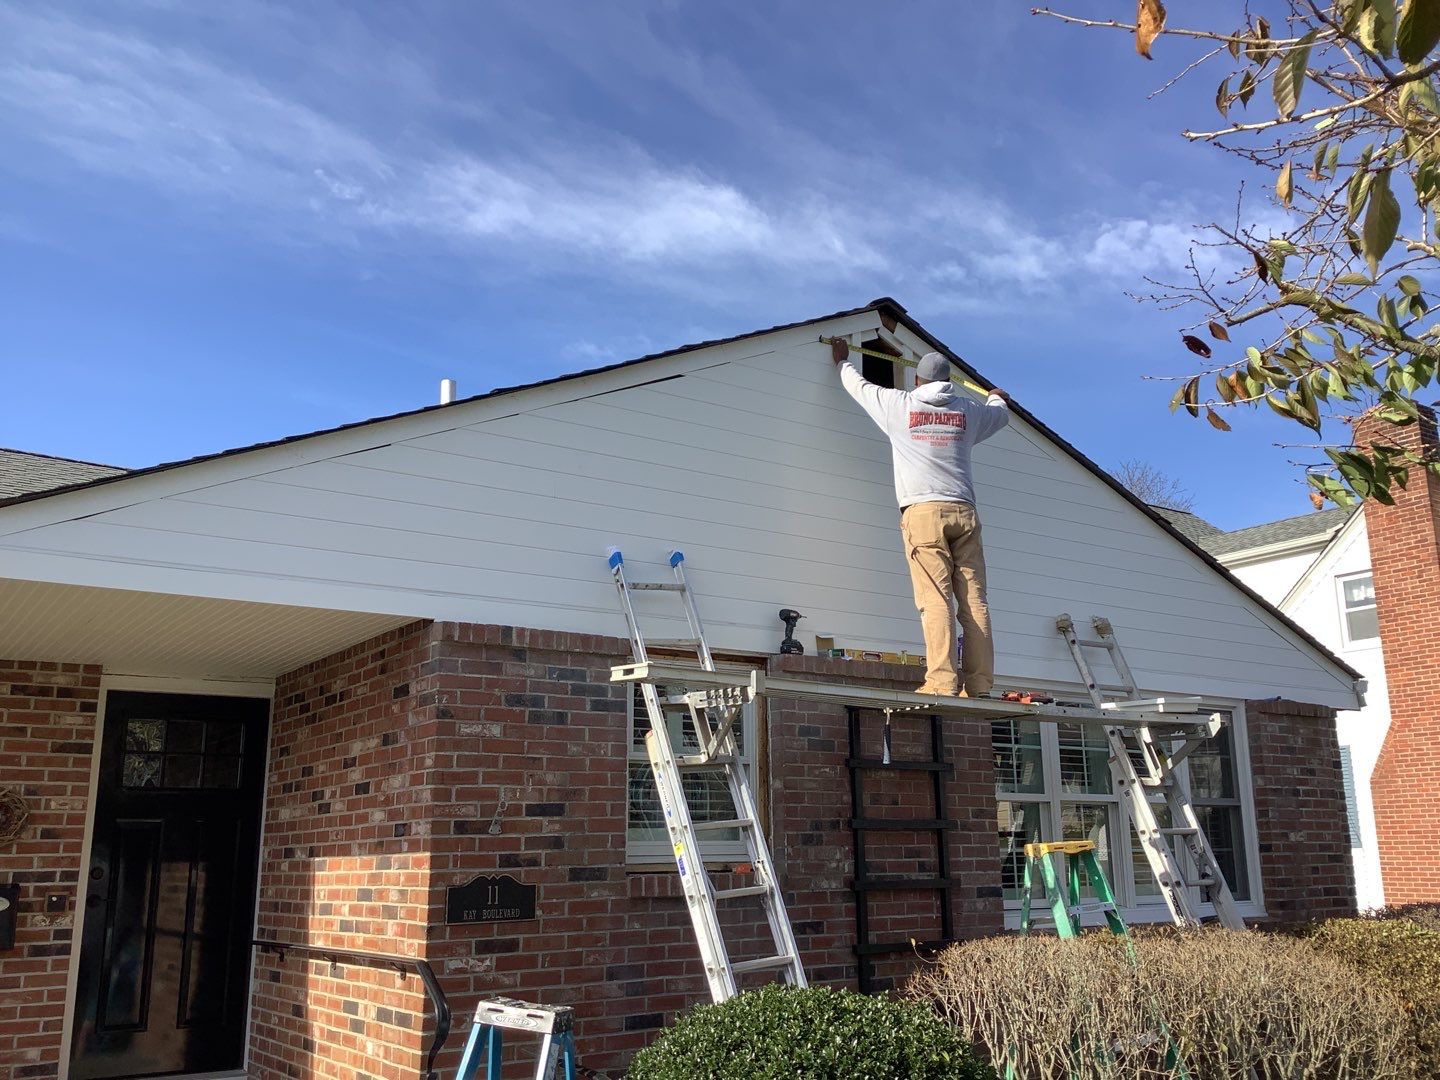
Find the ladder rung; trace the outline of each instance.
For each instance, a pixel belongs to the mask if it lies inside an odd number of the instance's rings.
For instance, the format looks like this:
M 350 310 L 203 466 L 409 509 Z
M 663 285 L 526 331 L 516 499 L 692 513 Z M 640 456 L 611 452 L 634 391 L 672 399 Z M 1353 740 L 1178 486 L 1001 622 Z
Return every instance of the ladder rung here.
M 657 648 L 662 649 L 694 649 L 702 643 L 696 638 L 682 638 L 680 639 L 650 639 L 645 642 L 647 649 Z
M 1161 827 L 1156 830 L 1161 834 L 1172 836 L 1193 835 L 1197 834 L 1201 831 L 1195 827 L 1185 826 L 1183 827 Z
M 770 957 L 739 962 L 732 965 L 732 971 L 737 975 L 744 974 L 755 971 L 773 970 L 797 964 L 795 958 L 789 956 L 777 955 Z
M 1193 881 L 1185 881 L 1182 883 L 1188 887 L 1204 888 L 1212 886 L 1216 883 L 1216 879 L 1208 875 Z
M 677 583 L 649 582 L 628 582 L 627 586 L 630 590 L 639 591 L 663 591 L 680 592 L 684 591 L 684 587 Z
M 949 877 L 891 877 L 889 878 L 873 878 L 855 879 L 852 883 L 852 888 L 856 891 L 913 890 L 929 889 L 934 890 L 951 888 L 955 880 Z
M 716 820 L 701 822 L 692 822 L 693 828 L 697 831 L 735 829 L 752 827 L 755 823 L 751 818 L 737 818 L 735 819 Z
M 850 823 L 851 828 L 897 831 L 933 831 L 958 828 L 958 822 L 952 819 L 897 819 L 853 818 Z
M 907 940 L 872 943 L 856 946 L 854 951 L 859 956 L 892 954 L 902 952 L 910 952 L 915 949 L 922 949 L 928 951 L 937 951 L 955 943 L 960 939 L 940 939 L 923 941 Z
M 953 776 L 953 766 L 947 762 L 894 760 L 886 764 L 882 758 L 847 758 L 846 766 L 851 768 L 884 769 L 937 772 L 942 772 Z
M 717 756 L 706 759 L 702 758 L 698 755 L 689 755 L 675 758 L 677 766 L 683 770 L 695 770 L 725 767 L 736 763 L 736 759 L 732 756 Z
M 723 900 L 738 899 L 747 897 L 765 895 L 771 891 L 771 887 L 767 885 L 753 885 L 715 891 L 715 896 L 716 901 Z

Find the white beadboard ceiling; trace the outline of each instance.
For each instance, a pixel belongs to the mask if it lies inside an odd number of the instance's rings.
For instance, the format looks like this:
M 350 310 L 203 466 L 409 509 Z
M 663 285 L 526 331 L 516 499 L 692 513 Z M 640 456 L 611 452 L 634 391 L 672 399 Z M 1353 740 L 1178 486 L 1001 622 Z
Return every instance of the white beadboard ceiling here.
M 111 674 L 152 674 L 213 679 L 270 679 L 414 619 L 407 617 L 47 583 L 0 579 L 0 658 L 100 664 Z

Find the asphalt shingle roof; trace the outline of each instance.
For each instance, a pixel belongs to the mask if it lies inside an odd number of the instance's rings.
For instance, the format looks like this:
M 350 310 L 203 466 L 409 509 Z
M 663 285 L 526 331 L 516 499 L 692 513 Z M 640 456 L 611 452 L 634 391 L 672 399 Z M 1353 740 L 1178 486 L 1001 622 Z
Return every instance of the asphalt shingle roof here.
M 0 448 L 0 498 L 8 498 L 91 481 L 125 473 L 124 469 L 80 461 L 9 449 Z
M 1159 515 L 1167 520 L 1178 531 L 1188 539 L 1204 547 L 1204 538 L 1225 535 L 1222 530 L 1192 512 L 1174 509 L 1151 503 L 1152 509 Z
M 1193 538 L 1199 545 L 1211 554 L 1218 557 L 1243 551 L 1310 537 L 1326 538 L 1343 525 L 1353 511 L 1345 508 L 1333 508 L 1237 530 Z

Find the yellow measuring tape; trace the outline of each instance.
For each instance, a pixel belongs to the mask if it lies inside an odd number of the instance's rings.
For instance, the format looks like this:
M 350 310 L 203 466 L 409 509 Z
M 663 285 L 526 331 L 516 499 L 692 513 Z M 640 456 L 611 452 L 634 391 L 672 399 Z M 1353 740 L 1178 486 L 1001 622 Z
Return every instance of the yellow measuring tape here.
M 821 335 L 818 340 L 827 345 L 841 342 L 852 352 L 858 353 L 897 363 L 910 368 L 918 367 L 918 361 L 901 356 L 856 346 L 842 338 L 827 338 Z M 962 378 L 952 376 L 952 381 L 982 396 L 988 396 L 990 391 L 980 386 Z

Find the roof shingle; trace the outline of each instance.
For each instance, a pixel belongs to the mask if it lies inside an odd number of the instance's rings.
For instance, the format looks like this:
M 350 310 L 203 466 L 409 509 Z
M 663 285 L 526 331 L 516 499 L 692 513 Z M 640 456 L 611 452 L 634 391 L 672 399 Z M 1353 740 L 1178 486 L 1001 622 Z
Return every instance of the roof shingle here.
M 120 468 L 10 449 L 0 448 L 0 498 L 8 498 L 92 481 L 106 477 L 123 474 L 126 470 Z

